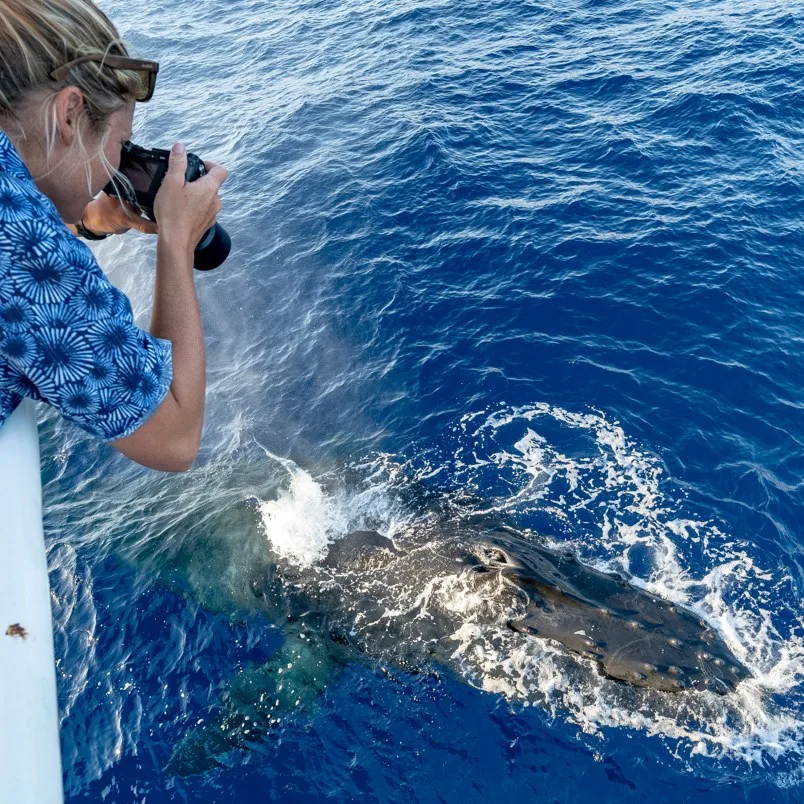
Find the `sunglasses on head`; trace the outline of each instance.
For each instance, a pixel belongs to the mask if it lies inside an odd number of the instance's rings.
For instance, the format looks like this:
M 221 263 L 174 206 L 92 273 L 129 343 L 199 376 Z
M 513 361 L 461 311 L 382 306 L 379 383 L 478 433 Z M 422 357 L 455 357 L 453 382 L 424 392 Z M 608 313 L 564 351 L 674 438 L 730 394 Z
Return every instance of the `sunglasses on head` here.
M 121 56 L 105 55 L 87 55 L 70 61 L 51 72 L 50 77 L 58 81 L 66 78 L 70 70 L 77 65 L 92 62 L 99 63 L 104 67 L 135 72 L 138 77 L 138 85 L 134 97 L 136 101 L 145 102 L 151 99 L 154 92 L 159 66 L 155 61 L 136 59 Z

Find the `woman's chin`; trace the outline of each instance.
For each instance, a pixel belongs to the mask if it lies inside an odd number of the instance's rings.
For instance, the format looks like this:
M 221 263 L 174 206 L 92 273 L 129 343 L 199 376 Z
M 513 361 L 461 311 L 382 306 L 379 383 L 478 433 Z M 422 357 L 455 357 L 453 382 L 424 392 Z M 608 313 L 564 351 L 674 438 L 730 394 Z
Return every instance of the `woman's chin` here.
M 83 204 L 70 204 L 68 208 L 62 209 L 57 206 L 57 208 L 62 218 L 65 223 L 74 225 L 79 223 L 81 221 L 86 205 L 93 199 L 89 199 Z

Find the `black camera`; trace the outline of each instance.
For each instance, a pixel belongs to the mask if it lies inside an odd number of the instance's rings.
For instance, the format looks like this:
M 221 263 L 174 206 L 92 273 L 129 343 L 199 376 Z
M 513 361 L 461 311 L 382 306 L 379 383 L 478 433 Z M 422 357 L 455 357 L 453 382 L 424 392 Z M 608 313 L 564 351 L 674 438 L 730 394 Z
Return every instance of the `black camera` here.
M 148 218 L 155 221 L 153 205 L 157 193 L 168 170 L 170 151 L 158 149 L 146 149 L 128 142 L 123 147 L 119 171 L 128 179 L 134 191 L 133 198 L 129 188 L 120 182 L 110 181 L 103 190 L 107 194 L 137 205 Z M 195 249 L 194 267 L 199 270 L 211 270 L 221 265 L 228 257 L 231 247 L 231 240 L 227 232 L 221 225 L 217 223 L 205 233 Z M 206 174 L 204 162 L 195 154 L 187 153 L 187 163 L 186 182 L 192 182 Z

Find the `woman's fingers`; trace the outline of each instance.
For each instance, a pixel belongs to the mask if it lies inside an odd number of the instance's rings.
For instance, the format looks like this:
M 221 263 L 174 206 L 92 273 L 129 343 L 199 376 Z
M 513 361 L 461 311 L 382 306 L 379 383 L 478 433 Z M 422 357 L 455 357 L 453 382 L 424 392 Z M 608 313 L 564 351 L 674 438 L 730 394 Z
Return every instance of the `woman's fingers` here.
M 159 228 L 157 223 L 149 219 L 142 216 L 137 208 L 130 204 L 121 202 L 126 218 L 126 222 L 129 228 L 144 234 L 158 234 Z
M 171 183 L 178 186 L 183 186 L 186 180 L 187 164 L 187 155 L 185 146 L 181 143 L 176 143 L 172 146 L 169 158 L 168 170 L 162 184 Z
M 206 171 L 206 175 L 212 177 L 219 187 L 225 182 L 229 174 L 227 169 L 221 165 L 210 161 L 205 161 L 204 163 Z
M 143 234 L 155 235 L 160 231 L 157 223 L 144 218 L 139 217 L 130 221 L 130 228 L 135 230 Z

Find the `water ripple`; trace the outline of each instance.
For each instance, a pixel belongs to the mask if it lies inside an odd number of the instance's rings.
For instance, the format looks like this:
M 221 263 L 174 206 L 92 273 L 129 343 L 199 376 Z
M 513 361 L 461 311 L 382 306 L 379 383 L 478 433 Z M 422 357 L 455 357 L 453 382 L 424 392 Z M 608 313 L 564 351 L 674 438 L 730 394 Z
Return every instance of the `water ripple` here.
M 671 534 L 681 574 L 710 579 L 730 548 L 773 578 L 731 598 L 720 614 L 767 615 L 779 636 L 766 650 L 780 653 L 801 623 L 804 405 L 800 381 L 804 344 L 801 156 L 802 10 L 798 3 L 596 0 L 463 2 L 348 0 L 162 0 L 150 15 L 117 0 L 102 3 L 140 54 L 162 62 L 158 95 L 137 113 L 135 140 L 166 148 L 175 138 L 230 167 L 223 218 L 235 247 L 224 269 L 197 279 L 205 318 L 209 367 L 208 415 L 200 466 L 184 478 L 168 478 L 137 470 L 48 414 L 43 423 L 44 472 L 69 801 L 282 800 L 316 797 L 461 801 L 566 796 L 565 776 L 575 782 L 579 798 L 665 796 L 716 803 L 747 794 L 782 803 L 800 799 L 800 776 L 767 756 L 749 770 L 737 758 L 710 766 L 704 757 L 678 750 L 671 762 L 649 737 L 606 726 L 595 748 L 569 720 L 518 711 L 447 681 L 437 689 L 404 676 L 397 684 L 354 668 L 329 692 L 314 720 L 203 778 L 178 783 L 161 771 L 173 744 L 219 705 L 219 690 L 243 665 L 269 657 L 280 640 L 268 621 L 250 616 L 247 569 L 265 545 L 251 538 L 255 504 L 284 494 L 286 457 L 323 482 L 380 453 L 413 463 L 441 447 L 476 412 L 545 404 L 614 421 L 661 466 L 677 510 L 692 508 L 721 534 L 697 541 L 687 531 Z M 154 245 L 133 235 L 99 245 L 98 256 L 147 322 Z M 461 489 L 459 468 L 442 459 L 406 490 L 410 516 L 437 487 L 450 499 L 465 493 L 510 506 L 521 498 L 492 473 Z M 546 528 L 562 505 L 541 508 L 538 495 L 527 510 Z M 607 550 L 628 552 L 626 530 L 615 530 Z M 604 516 L 628 526 L 630 513 L 616 506 Z M 785 704 L 800 716 L 800 685 Z M 230 568 L 224 579 L 210 578 L 209 566 Z M 662 569 L 643 555 L 649 575 Z

